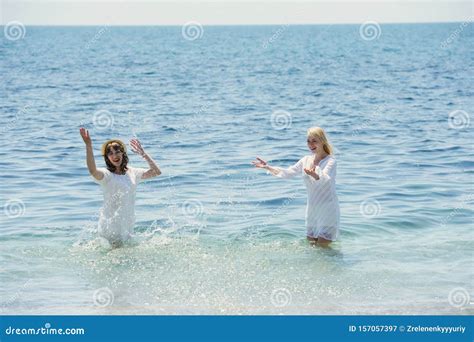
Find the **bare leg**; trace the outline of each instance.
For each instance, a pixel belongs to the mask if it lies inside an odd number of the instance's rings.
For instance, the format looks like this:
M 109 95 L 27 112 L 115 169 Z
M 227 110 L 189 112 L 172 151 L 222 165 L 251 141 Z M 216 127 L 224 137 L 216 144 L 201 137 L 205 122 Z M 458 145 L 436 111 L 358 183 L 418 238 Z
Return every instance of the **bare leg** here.
M 328 247 L 329 245 L 332 241 L 330 240 L 325 239 L 321 237 L 317 237 L 319 238 L 316 238 L 316 244 L 319 246 L 324 247 Z
M 310 245 L 315 246 L 318 240 L 318 238 L 314 238 L 314 237 L 307 236 L 307 240 L 309 241 Z

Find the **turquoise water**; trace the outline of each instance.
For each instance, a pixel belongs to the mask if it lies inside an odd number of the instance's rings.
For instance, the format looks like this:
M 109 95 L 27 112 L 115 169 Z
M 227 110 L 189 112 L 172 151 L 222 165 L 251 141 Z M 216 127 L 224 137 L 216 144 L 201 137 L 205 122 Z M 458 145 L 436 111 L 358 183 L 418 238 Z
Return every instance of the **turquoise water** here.
M 472 25 L 451 24 L 383 25 L 378 39 L 363 40 L 358 25 L 238 27 L 204 27 L 203 36 L 193 41 L 183 38 L 181 27 L 27 27 L 23 40 L 0 39 L 2 86 L 0 128 L 0 164 L 2 217 L 0 260 L 2 265 L 0 287 L 1 309 L 4 314 L 473 314 L 473 197 L 474 149 L 472 116 L 473 100 L 472 78 L 474 65 Z M 96 239 L 96 225 L 102 198 L 100 187 L 91 181 L 85 165 L 85 150 L 77 129 L 83 125 L 91 131 L 98 166 L 105 164 L 98 155 L 101 142 L 113 137 L 127 140 L 136 135 L 164 171 L 160 178 L 138 185 L 136 237 L 131 245 L 113 251 Z M 336 150 L 338 165 L 337 187 L 341 208 L 341 237 L 330 249 L 312 248 L 305 241 L 304 215 L 306 194 L 302 179 L 284 180 L 270 177 L 250 164 L 257 154 L 279 166 L 289 166 L 307 153 L 305 129 L 316 124 L 325 128 Z M 134 154 L 129 165 L 145 168 L 146 164 Z

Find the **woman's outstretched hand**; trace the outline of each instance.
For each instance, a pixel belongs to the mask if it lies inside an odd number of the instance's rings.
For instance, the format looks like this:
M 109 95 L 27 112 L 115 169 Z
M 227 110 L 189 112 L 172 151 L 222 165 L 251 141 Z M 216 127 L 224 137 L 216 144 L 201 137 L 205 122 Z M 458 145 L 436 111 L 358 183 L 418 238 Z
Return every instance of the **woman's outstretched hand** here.
M 91 143 L 91 139 L 88 130 L 84 128 L 80 128 L 80 134 L 83 140 L 86 145 L 90 145 Z
M 308 169 L 309 168 L 304 168 L 304 172 L 308 175 L 311 176 L 317 180 L 319 179 L 319 175 L 316 173 L 315 168 L 314 166 L 312 167 Z
M 253 165 L 258 168 L 266 168 L 268 167 L 268 163 L 262 159 L 258 157 L 256 157 L 257 160 L 252 162 Z
M 130 145 L 133 152 L 143 157 L 144 157 L 146 153 L 145 152 L 138 139 L 131 139 L 130 141 Z

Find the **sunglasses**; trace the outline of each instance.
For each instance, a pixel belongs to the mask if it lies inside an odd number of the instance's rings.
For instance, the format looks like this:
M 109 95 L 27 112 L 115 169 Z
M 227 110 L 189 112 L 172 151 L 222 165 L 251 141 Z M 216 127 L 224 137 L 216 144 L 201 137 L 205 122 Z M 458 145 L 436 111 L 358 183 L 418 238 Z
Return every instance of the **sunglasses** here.
M 122 153 L 124 152 L 122 146 L 121 146 L 118 144 L 114 144 L 112 145 L 108 145 L 106 148 L 106 153 L 109 154 L 113 151 L 112 150 L 116 152 L 120 152 Z

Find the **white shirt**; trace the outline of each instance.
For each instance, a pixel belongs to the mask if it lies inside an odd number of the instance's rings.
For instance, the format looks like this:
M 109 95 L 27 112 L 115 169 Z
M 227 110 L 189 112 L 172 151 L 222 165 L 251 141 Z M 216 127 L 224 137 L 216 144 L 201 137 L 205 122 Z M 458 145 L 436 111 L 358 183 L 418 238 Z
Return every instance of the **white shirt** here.
M 275 167 L 279 172 L 275 177 L 284 178 L 291 178 L 300 175 L 302 176 L 307 189 L 308 195 L 306 213 L 306 218 L 307 236 L 316 238 L 319 236 L 329 240 L 336 240 L 339 234 L 340 216 L 339 204 L 336 192 L 336 172 L 337 166 L 336 159 L 331 154 L 321 160 L 315 170 L 320 178 L 317 180 L 304 172 L 304 168 L 311 169 L 314 159 L 314 155 L 309 155 L 302 158 L 294 165 L 286 169 Z
M 100 184 L 103 191 L 104 201 L 100 214 L 98 230 L 100 236 L 105 237 L 110 243 L 127 241 L 132 233 L 135 222 L 135 200 L 136 188 L 139 182 L 143 181 L 142 177 L 146 169 L 129 167 L 124 175 L 119 175 L 111 172 L 105 168 L 98 168 L 98 170 L 104 173 L 103 179 L 99 180 L 93 178 L 96 183 Z

